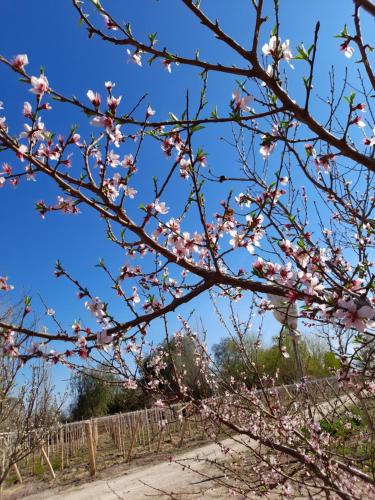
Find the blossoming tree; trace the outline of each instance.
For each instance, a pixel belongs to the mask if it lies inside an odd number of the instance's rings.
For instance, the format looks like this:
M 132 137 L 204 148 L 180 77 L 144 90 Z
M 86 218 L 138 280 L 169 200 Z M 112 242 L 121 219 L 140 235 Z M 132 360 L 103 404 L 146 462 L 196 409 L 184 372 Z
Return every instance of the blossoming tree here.
M 24 126 L 22 131 L 9 128 L 6 116 L 0 117 L 0 150 L 14 159 L 0 164 L 0 186 L 5 187 L 47 175 L 61 190 L 56 202 L 47 197 L 35 204 L 42 219 L 60 212 L 79 217 L 81 206 L 105 220 L 108 239 L 124 253 L 124 265 L 116 271 L 99 261 L 116 294 L 122 299 L 129 320 L 117 319 L 96 290 L 90 290 L 58 261 L 54 275 L 68 279 L 76 288 L 85 308 L 97 319 L 96 331 L 81 322 L 73 323 L 72 331 L 62 326 L 55 311 L 47 309 L 56 326 L 56 331 L 42 331 L 17 324 L 0 323 L 5 334 L 4 353 L 27 361 L 35 356 L 72 367 L 100 352 L 106 354 L 112 368 L 120 371 L 128 388 L 137 387 L 136 374 L 149 342 L 148 330 L 154 319 L 162 318 L 166 326 L 170 314 L 209 291 L 234 303 L 250 292 L 259 315 L 271 310 L 298 344 L 297 319 L 307 328 L 332 327 L 333 346 L 341 345 L 342 332 L 354 332 L 356 343 L 351 342 L 344 368 L 347 376 L 371 350 L 374 334 L 375 307 L 373 266 L 375 141 L 374 117 L 371 106 L 375 84 L 371 61 L 373 47 L 363 38 L 360 15 L 370 16 L 375 13 L 372 1 L 353 1 L 353 17 L 337 36 L 338 61 L 358 59 L 359 82 L 354 93 L 349 76 L 338 86 L 333 71 L 329 73 L 328 99 L 321 99 L 314 91 L 319 49 L 319 22 L 306 37 L 305 44 L 296 45 L 291 32 L 286 40 L 279 18 L 279 2 L 274 1 L 272 21 L 264 15 L 266 1 L 251 0 L 253 27 L 245 47 L 222 29 L 220 21 L 207 16 L 200 1 L 180 0 L 183 5 L 241 64 L 234 65 L 202 59 L 198 50 L 193 58 L 160 46 L 154 33 L 134 35 L 129 22 L 115 18 L 102 2 L 72 0 L 72 6 L 89 36 L 124 48 L 129 61 L 141 71 L 144 65 L 160 61 L 167 72 L 178 71 L 180 65 L 200 69 L 201 92 L 197 103 L 187 92 L 179 113 L 157 118 L 156 111 L 142 99 L 130 110 L 110 80 L 100 90 L 85 89 L 85 99 L 66 96 L 44 72 L 36 73 L 26 54 L 0 56 L 0 62 L 20 77 L 28 96 L 23 106 Z M 251 428 L 243 424 L 235 424 L 233 415 L 207 410 L 208 416 L 297 461 L 326 489 L 348 499 L 354 494 L 349 481 L 340 478 L 340 470 L 368 484 L 373 483 L 371 475 L 322 453 L 329 439 L 316 428 L 314 418 L 309 421 L 310 438 L 291 436 L 297 429 L 281 420 L 282 404 L 276 407 L 266 397 L 251 401 L 271 421 Z M 232 125 L 229 143 L 238 158 L 237 167 L 228 169 L 210 163 L 210 154 L 201 145 L 202 128 Z M 77 129 L 50 131 L 48 123 L 52 100 L 59 104 L 56 111 L 67 106 L 83 111 L 92 128 L 92 133 L 82 138 Z M 222 116 L 216 108 L 208 112 L 207 90 L 212 73 L 234 78 Z M 150 180 L 149 200 L 136 208 L 146 174 L 140 162 L 140 152 L 151 145 L 159 145 L 160 156 L 154 161 L 163 165 Z M 370 361 L 356 383 L 357 394 L 375 392 Z M 267 486 L 284 476 L 274 459 L 256 456 L 272 473 Z M 209 200 L 207 186 L 227 193 L 215 207 Z M 203 346 L 197 347 L 197 361 L 208 373 L 211 367 Z M 34 339 L 33 348 L 26 351 L 17 341 L 17 332 Z M 303 87 L 296 98 L 289 89 L 289 81 L 298 78 Z M 183 201 L 179 207 L 170 206 L 168 199 L 177 188 Z M 183 318 L 180 335 L 192 335 L 188 322 Z M 0 290 L 12 290 L 7 277 L 1 277 Z M 189 401 L 189 394 L 181 388 L 176 396 Z M 240 268 L 237 255 L 245 256 L 247 265 Z M 278 431 L 273 433 L 276 414 L 280 417 Z M 50 342 L 59 347 L 49 350 L 44 346 Z M 281 338 L 281 353 L 289 356 Z M 148 388 L 157 392 L 158 380 Z M 7 108 L 8 114 L 21 111 Z

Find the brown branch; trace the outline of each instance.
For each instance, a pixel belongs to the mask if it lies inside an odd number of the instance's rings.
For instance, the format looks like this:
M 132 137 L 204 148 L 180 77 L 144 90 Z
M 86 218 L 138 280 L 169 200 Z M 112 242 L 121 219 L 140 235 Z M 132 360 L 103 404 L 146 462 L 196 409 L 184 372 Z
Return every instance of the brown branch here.
M 371 65 L 367 56 L 366 49 L 362 39 L 362 34 L 359 13 L 359 7 L 357 3 L 355 6 L 354 18 L 354 22 L 356 31 L 356 35 L 353 40 L 355 41 L 358 47 L 361 54 L 362 62 L 364 66 L 369 79 L 371 83 L 373 89 L 375 89 L 375 76 L 372 70 Z
M 370 0 L 353 0 L 357 7 L 360 7 L 367 11 L 369 13 L 375 16 L 375 4 Z

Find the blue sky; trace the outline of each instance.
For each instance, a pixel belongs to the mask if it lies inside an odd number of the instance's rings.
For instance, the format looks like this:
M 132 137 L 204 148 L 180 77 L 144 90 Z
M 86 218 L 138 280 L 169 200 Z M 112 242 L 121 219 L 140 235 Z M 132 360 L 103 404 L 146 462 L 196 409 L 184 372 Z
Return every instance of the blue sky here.
M 34 2 L 27 0 L 2 0 L 0 24 L 0 53 L 9 58 L 19 53 L 28 53 L 30 64 L 27 71 L 36 75 L 42 65 L 52 87 L 67 95 L 74 95 L 86 102 L 87 89 L 99 90 L 104 95 L 104 80 L 116 81 L 115 96 L 121 94 L 128 110 L 146 92 L 145 106 L 149 102 L 157 112 L 156 118 L 165 119 L 170 111 L 178 115 L 182 113 L 187 89 L 194 100 L 201 86 L 197 69 L 174 67 L 170 76 L 157 61 L 150 69 L 145 63 L 142 69 L 128 63 L 124 48 L 111 46 L 95 38 L 88 40 L 85 30 L 79 26 L 77 15 L 69 0 Z M 8 275 L 16 289 L 13 293 L 15 298 L 23 292 L 33 296 L 34 309 L 40 314 L 42 324 L 48 324 L 37 294 L 56 310 L 64 325 L 69 326 L 74 318 L 86 317 L 83 305 L 77 301 L 74 289 L 66 281 L 54 279 L 53 273 L 55 260 L 59 259 L 74 276 L 103 298 L 113 297 L 108 282 L 95 266 L 101 256 L 116 270 L 124 261 L 121 253 L 106 240 L 102 222 L 85 207 L 78 218 L 52 214 L 43 221 L 34 209 L 34 203 L 41 199 L 53 204 L 57 193 L 55 186 L 48 179 L 40 179 L 35 183 L 22 182 L 14 193 L 9 186 L 0 191 L 2 242 L 0 249 L 0 275 Z M 102 3 L 119 19 L 131 22 L 134 34 L 141 35 L 158 31 L 159 46 L 191 57 L 199 47 L 202 59 L 238 64 L 228 49 L 210 36 L 178 0 L 147 0 L 127 1 L 109 0 Z M 320 20 L 321 28 L 315 85 L 315 89 L 323 98 L 329 94 L 327 74 L 331 64 L 335 64 L 339 82 L 348 61 L 338 51 L 339 41 L 332 37 L 351 21 L 352 4 L 350 0 L 316 0 L 312 2 L 297 0 L 281 1 L 281 39 L 289 38 L 293 49 L 302 42 L 310 46 L 316 21 Z M 202 7 L 210 16 L 219 18 L 221 26 L 245 46 L 249 47 L 253 15 L 249 0 L 202 0 Z M 7 120 L 14 133 L 22 127 L 21 113 L 22 102 L 30 97 L 26 87 L 5 67 L 0 66 L 0 100 L 4 102 Z M 229 129 L 211 127 L 202 134 L 202 144 L 209 154 L 209 164 L 225 171 L 236 167 L 234 153 L 219 140 Z M 44 119 L 48 129 L 67 134 L 70 124 L 79 123 L 82 136 L 90 130 L 85 117 L 72 108 L 53 103 L 53 109 Z M 208 91 L 209 104 L 207 113 L 217 103 L 220 114 L 225 115 L 235 82 L 234 77 L 210 75 Z M 209 309 L 207 296 L 183 309 L 188 312 L 194 306 L 202 315 L 207 327 L 209 346 L 219 340 L 223 333 Z M 151 145 L 143 152 L 140 161 L 147 180 L 169 165 Z M 301 95 L 301 63 L 297 63 L 294 74 L 289 70 L 291 94 L 297 98 Z M 213 206 L 221 199 L 225 189 L 216 186 L 208 192 Z M 168 205 L 176 207 L 181 199 L 180 186 L 169 194 Z M 144 181 L 136 203 L 148 200 L 151 184 Z M 271 20 L 262 31 L 260 46 L 267 41 L 273 25 Z M 266 323 L 268 339 L 276 333 L 277 326 L 270 317 Z M 111 299 L 112 310 L 126 319 L 118 300 Z M 251 258 L 243 253 L 241 265 L 251 266 Z M 156 339 L 162 336 L 157 326 L 152 329 Z M 60 369 L 55 380 L 69 376 Z M 244 312 L 249 307 L 246 300 L 238 308 Z M 314 112 L 320 114 L 319 101 L 315 100 Z M 364 15 L 363 26 L 370 30 L 369 22 Z M 15 161 L 4 154 L 0 161 Z M 354 59 L 348 64 L 355 69 Z

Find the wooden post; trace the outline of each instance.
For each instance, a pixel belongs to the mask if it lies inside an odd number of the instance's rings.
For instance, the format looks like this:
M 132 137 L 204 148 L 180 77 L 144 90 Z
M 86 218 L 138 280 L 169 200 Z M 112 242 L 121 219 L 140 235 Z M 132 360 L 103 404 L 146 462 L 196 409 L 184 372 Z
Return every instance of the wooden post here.
M 151 445 L 150 428 L 149 420 L 148 411 L 146 407 L 145 414 L 145 420 L 147 433 L 148 449 L 150 452 L 151 450 Z
M 41 448 L 41 453 L 46 464 L 50 472 L 53 479 L 57 478 L 56 477 L 54 470 L 46 452 L 43 446 Z
M 88 422 L 85 422 L 85 431 L 86 435 L 88 452 L 89 458 L 89 468 L 90 474 L 91 476 L 95 476 L 96 472 L 96 468 L 95 451 L 92 430 L 92 426 L 90 421 L 86 421 Z
M 17 479 L 19 483 L 23 483 L 22 477 L 20 473 L 19 469 L 16 463 L 14 463 L 13 466 L 14 469 L 17 477 Z
M 181 435 L 180 440 L 178 444 L 178 446 L 180 449 L 183 443 L 184 438 L 187 426 L 188 421 L 185 417 L 182 426 Z
M 157 444 L 156 453 L 158 453 L 160 448 L 162 435 L 163 434 L 163 430 L 160 426 L 159 431 L 158 440 Z
M 133 448 L 137 432 L 137 422 L 131 424 L 131 441 L 130 443 L 126 461 L 128 462 L 130 461 Z
M 59 436 L 61 451 L 60 449 L 61 454 L 60 459 L 60 470 L 62 471 L 64 467 L 64 429 L 62 426 L 60 430 L 60 436 Z

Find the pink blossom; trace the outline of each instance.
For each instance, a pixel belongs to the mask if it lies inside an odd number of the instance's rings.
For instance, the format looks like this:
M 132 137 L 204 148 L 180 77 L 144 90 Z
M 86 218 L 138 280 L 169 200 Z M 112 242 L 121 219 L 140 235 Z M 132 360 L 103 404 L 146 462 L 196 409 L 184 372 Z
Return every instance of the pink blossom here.
M 22 163 L 24 160 L 24 154 L 28 152 L 28 147 L 25 145 L 20 145 L 16 153 L 16 155 L 20 160 Z
M 353 119 L 352 123 L 356 125 L 360 128 L 362 128 L 366 127 L 366 124 L 362 118 L 363 117 L 357 116 Z
M 276 53 L 279 43 L 279 41 L 276 36 L 271 36 L 271 37 L 268 44 L 267 43 L 262 46 L 262 53 L 267 56 L 268 55 L 274 56 Z
M 357 307 L 356 303 L 351 299 L 345 300 L 341 298 L 338 302 L 340 309 L 336 310 L 335 316 L 341 319 L 341 323 L 348 328 L 354 328 L 361 332 L 364 332 L 366 328 L 372 328 L 375 326 L 375 322 L 371 320 L 375 319 L 375 310 L 373 307 L 366 305 L 359 307 Z
M 157 111 L 153 110 L 151 106 L 149 104 L 147 108 L 146 115 L 147 117 L 154 116 L 156 112 Z
M 80 137 L 80 135 L 76 133 L 74 134 L 73 134 L 70 141 L 72 142 L 70 143 L 76 144 L 77 146 L 81 146 L 83 145 L 79 143 Z
M 254 99 L 254 97 L 250 95 L 242 96 L 236 91 L 235 90 L 232 94 L 232 98 L 234 101 L 235 106 L 236 110 L 249 111 L 250 111 L 251 108 L 247 105 Z
M 86 347 L 87 343 L 86 338 L 83 336 L 79 336 L 77 342 L 76 341 L 76 346 L 80 349 L 82 349 Z
M 31 80 L 32 89 L 30 89 L 31 92 L 38 96 L 42 96 L 45 92 L 48 92 L 49 88 L 49 84 L 47 79 L 44 74 L 42 74 L 38 77 L 33 76 L 32 75 Z
M 262 137 L 263 141 L 261 144 L 260 150 L 259 151 L 265 161 L 269 156 L 270 156 L 276 146 L 276 142 L 270 140 L 268 136 L 263 135 Z
M 86 94 L 89 99 L 94 107 L 98 109 L 101 103 L 101 95 L 97 92 L 94 93 L 92 90 L 88 90 L 87 94 Z
M 159 202 L 159 198 L 158 200 L 157 198 L 153 204 L 153 207 L 157 213 L 163 214 L 163 215 L 168 213 L 169 209 L 169 207 L 166 207 L 166 206 L 165 202 Z
M 143 52 L 139 51 L 135 51 L 133 54 L 129 49 L 127 49 L 128 57 L 128 62 L 130 62 L 139 66 L 142 67 L 141 54 Z
M 12 59 L 11 64 L 13 68 L 19 71 L 23 71 L 25 66 L 28 65 L 29 61 L 28 60 L 28 56 L 25 54 L 19 54 Z
M 120 147 L 120 142 L 124 142 L 125 141 L 125 137 L 120 130 L 120 126 L 119 124 L 115 126 L 115 127 L 108 135 L 115 147 Z
M 107 164 L 112 167 L 114 168 L 121 164 L 119 159 L 120 157 L 117 153 L 116 155 L 112 149 L 108 154 L 106 160 Z
M 106 28 L 110 30 L 114 30 L 115 31 L 119 29 L 117 24 L 105 14 L 102 14 L 105 24 Z
M 108 96 L 107 99 L 107 104 L 111 112 L 114 113 L 116 109 L 120 103 L 122 98 L 122 96 L 120 96 L 117 98 L 116 98 L 113 96 Z
M 31 104 L 27 101 L 25 101 L 23 107 L 23 115 L 27 118 L 32 118 L 32 108 Z
M 167 60 L 169 59 L 164 59 L 163 61 L 162 59 L 162 64 L 164 68 L 167 72 L 171 73 L 171 61 Z
M 136 381 L 137 380 L 132 379 L 128 379 L 123 382 L 123 387 L 126 389 L 133 390 L 137 389 L 138 385 Z
M 289 178 L 287 177 L 280 177 L 279 180 L 280 184 L 285 185 L 287 185 L 289 181 Z
M 133 295 L 132 297 L 133 305 L 135 305 L 139 303 L 140 303 L 140 298 L 136 287 L 134 285 L 133 290 Z
M 96 297 L 91 300 L 91 302 L 86 301 L 85 304 L 86 309 L 90 311 L 92 315 L 96 317 L 98 322 L 101 323 L 105 322 L 107 315 L 105 309 L 105 304 L 98 298 L 100 297 Z
M 11 285 L 7 283 L 8 279 L 8 277 L 0 276 L 0 290 L 3 291 L 10 291 L 14 289 L 14 286 Z
M 101 127 L 106 128 L 106 129 L 109 134 L 113 126 L 113 119 L 108 116 L 95 116 L 90 122 L 90 124 L 97 127 Z
M 99 345 L 101 345 L 110 344 L 113 340 L 113 335 L 108 333 L 105 329 L 100 332 L 97 333 L 97 339 L 96 343 Z
M 354 48 L 350 46 L 349 45 L 350 41 L 351 40 L 347 39 L 340 45 L 340 51 L 344 53 L 345 57 L 350 58 L 353 56 L 354 52 Z
M 371 147 L 375 146 L 375 127 L 373 130 L 373 137 L 370 138 L 366 137 L 363 141 L 363 142 L 366 146 L 370 146 Z
M 271 55 L 275 59 L 285 59 L 290 65 L 290 61 L 293 57 L 290 48 L 290 44 L 289 40 L 285 40 L 281 45 L 281 41 L 274 34 L 270 39 L 269 43 L 264 44 L 262 48 L 263 55 Z
M 130 199 L 134 199 L 135 195 L 139 192 L 137 190 L 127 185 L 125 186 L 124 187 L 124 192 L 125 196 L 129 197 Z
M 9 331 L 5 337 L 5 340 L 3 344 L 3 350 L 6 356 L 15 357 L 18 355 L 18 348 L 15 344 L 14 336 L 14 332 L 13 331 Z
M 69 198 L 65 198 L 61 196 L 57 196 L 57 203 L 55 207 L 56 209 L 60 210 L 65 213 L 76 214 L 80 213 L 75 203 L 75 201 Z

